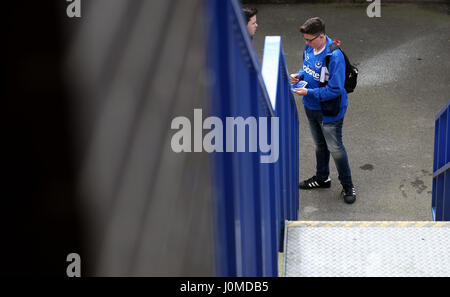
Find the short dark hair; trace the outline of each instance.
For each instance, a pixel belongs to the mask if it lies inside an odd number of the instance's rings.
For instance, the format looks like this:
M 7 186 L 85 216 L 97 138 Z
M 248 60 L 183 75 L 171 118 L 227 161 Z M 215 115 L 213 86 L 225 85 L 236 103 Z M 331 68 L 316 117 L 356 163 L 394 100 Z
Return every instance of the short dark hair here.
M 256 15 L 258 11 L 257 10 L 256 8 L 250 8 L 247 7 L 243 8 L 243 10 L 244 13 L 246 18 L 246 22 L 248 23 L 252 17 Z
M 315 35 L 323 33 L 325 34 L 325 24 L 323 20 L 318 17 L 314 17 L 307 20 L 300 28 L 300 32 L 304 34 L 308 34 Z

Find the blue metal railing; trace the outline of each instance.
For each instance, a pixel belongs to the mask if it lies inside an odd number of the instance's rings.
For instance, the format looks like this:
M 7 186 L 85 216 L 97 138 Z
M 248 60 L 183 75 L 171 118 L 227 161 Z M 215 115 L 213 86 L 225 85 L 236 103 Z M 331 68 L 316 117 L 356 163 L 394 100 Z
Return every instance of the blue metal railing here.
M 206 5 L 208 36 L 208 74 L 210 78 L 211 115 L 222 120 L 225 138 L 223 142 L 224 151 L 212 153 L 212 164 L 214 173 L 213 184 L 213 191 L 216 214 L 216 251 L 217 272 L 219 276 L 276 276 L 278 271 L 278 253 L 280 246 L 284 221 L 298 219 L 298 167 L 299 161 L 298 120 L 295 102 L 290 88 L 285 59 L 280 38 L 271 37 L 266 40 L 262 74 L 241 10 L 240 0 L 207 0 Z M 250 143 L 244 152 L 236 152 L 239 140 L 228 138 L 231 132 L 236 132 L 234 125 L 229 129 L 227 120 L 240 118 L 247 123 L 245 137 L 246 143 Z M 256 132 L 259 145 L 251 151 L 251 141 Z M 258 132 L 252 131 L 250 119 L 257 119 Z M 270 151 L 260 143 L 272 144 Z M 267 93 L 265 83 L 269 86 Z
M 434 153 L 433 176 L 432 205 L 433 216 L 435 221 L 450 221 L 450 101 L 448 101 L 447 105 L 440 111 L 436 117 L 435 124 L 435 138 Z
M 280 174 L 283 178 L 282 194 L 284 211 L 287 218 L 298 218 L 298 191 L 299 169 L 299 124 L 297 110 L 294 96 L 291 91 L 290 86 L 287 66 L 282 46 L 281 39 L 279 36 L 266 37 L 264 51 L 262 74 L 267 85 L 272 106 L 275 106 L 275 113 L 280 119 L 280 145 L 283 149 L 280 152 Z M 277 87 L 275 92 L 270 86 L 275 82 Z M 275 71 L 271 71 L 274 66 L 279 68 Z

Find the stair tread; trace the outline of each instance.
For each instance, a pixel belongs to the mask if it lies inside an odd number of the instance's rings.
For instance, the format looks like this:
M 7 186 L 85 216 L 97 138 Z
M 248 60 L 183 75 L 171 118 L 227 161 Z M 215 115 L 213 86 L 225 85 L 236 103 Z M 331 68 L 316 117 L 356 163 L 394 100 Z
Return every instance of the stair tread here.
M 284 272 L 285 276 L 348 276 L 353 277 L 376 276 L 450 276 L 450 222 L 442 222 L 424 221 L 419 222 L 383 221 L 375 222 L 371 221 L 363 222 L 301 221 L 297 222 L 287 222 L 287 227 L 285 247 Z

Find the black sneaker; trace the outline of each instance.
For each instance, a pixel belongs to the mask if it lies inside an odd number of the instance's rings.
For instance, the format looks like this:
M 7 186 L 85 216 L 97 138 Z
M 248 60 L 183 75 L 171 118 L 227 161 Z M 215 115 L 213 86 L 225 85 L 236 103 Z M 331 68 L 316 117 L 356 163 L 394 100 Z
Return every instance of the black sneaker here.
M 356 200 L 356 192 L 354 186 L 351 184 L 347 185 L 343 185 L 342 195 L 343 195 L 344 200 L 347 204 L 351 204 L 355 202 Z
M 300 182 L 299 187 L 301 189 L 307 189 L 326 188 L 330 188 L 331 184 L 331 180 L 329 177 L 327 180 L 323 181 L 318 180 L 316 176 L 313 176 L 313 177 L 304 181 Z

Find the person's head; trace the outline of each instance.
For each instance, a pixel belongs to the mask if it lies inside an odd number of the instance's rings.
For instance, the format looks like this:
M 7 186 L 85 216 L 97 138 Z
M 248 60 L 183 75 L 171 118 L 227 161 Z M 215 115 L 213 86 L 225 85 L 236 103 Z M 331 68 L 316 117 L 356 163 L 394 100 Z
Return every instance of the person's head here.
M 302 33 L 306 43 L 311 47 L 315 49 L 321 48 L 326 40 L 325 29 L 325 25 L 324 21 L 317 17 L 315 17 L 307 20 L 300 28 L 300 32 Z
M 256 18 L 257 10 L 256 8 L 243 8 L 243 11 L 245 15 L 247 23 L 247 28 L 250 35 L 251 36 L 253 37 L 255 35 L 257 28 L 258 27 Z

